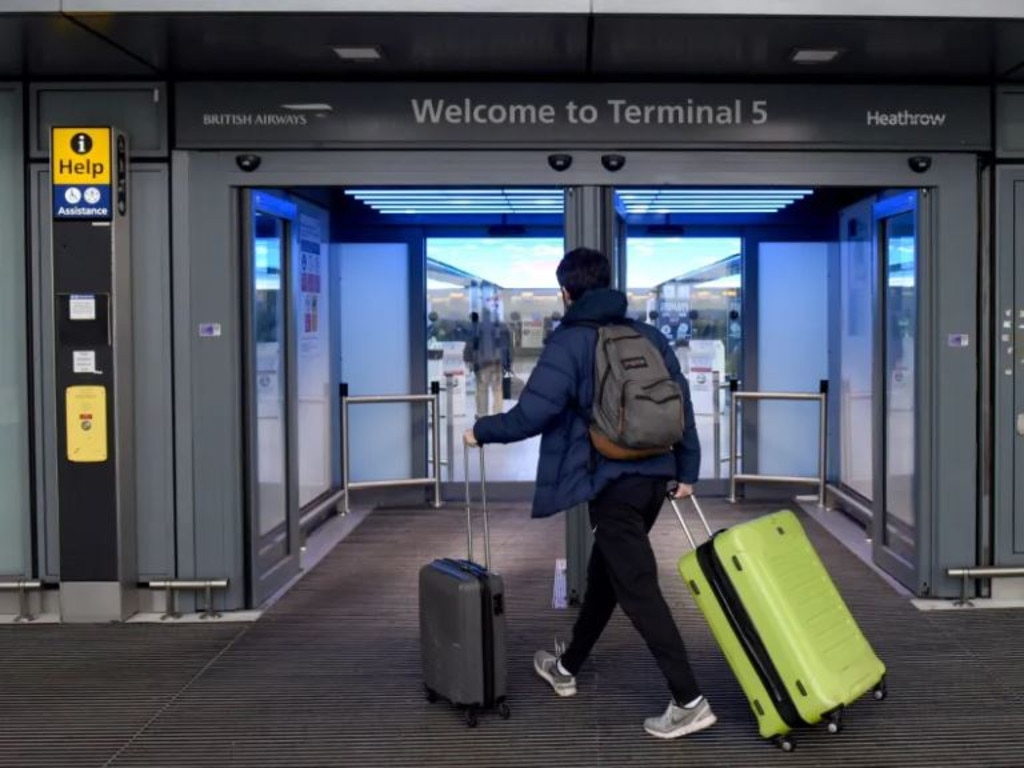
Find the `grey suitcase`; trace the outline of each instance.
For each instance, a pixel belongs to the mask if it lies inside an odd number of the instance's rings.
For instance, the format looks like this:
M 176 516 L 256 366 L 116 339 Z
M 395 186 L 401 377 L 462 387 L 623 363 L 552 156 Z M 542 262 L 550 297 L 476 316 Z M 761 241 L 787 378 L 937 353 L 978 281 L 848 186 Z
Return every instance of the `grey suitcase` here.
M 489 569 L 490 551 L 487 511 L 484 451 L 480 448 L 480 479 L 484 534 L 484 565 L 473 561 L 472 509 L 469 474 L 469 446 L 465 450 L 468 559 L 441 558 L 423 566 L 419 575 L 419 604 L 421 655 L 425 690 L 429 702 L 444 699 L 464 710 L 467 725 L 476 726 L 478 712 L 495 709 L 504 718 L 509 718 L 510 710 L 506 700 L 506 643 L 504 589 L 502 577 Z

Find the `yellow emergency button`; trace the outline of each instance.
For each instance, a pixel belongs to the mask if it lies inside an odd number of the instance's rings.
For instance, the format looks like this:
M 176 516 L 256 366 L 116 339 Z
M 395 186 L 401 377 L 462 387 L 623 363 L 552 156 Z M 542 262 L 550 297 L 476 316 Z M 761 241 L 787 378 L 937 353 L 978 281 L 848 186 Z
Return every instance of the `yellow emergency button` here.
M 90 386 L 69 386 L 66 391 L 66 419 L 67 457 L 68 461 L 78 463 L 98 463 L 108 460 L 107 443 L 107 423 L 106 390 L 104 386 Z

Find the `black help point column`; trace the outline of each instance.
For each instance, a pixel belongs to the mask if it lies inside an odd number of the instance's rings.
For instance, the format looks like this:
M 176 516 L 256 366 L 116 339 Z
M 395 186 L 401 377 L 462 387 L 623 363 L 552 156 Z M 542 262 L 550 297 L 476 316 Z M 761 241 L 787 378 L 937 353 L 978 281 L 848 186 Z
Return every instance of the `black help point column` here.
M 120 621 L 137 611 L 132 368 L 132 310 L 127 193 L 127 142 L 125 136 L 111 127 L 54 127 L 51 134 L 52 226 L 57 426 L 61 612 L 64 622 Z

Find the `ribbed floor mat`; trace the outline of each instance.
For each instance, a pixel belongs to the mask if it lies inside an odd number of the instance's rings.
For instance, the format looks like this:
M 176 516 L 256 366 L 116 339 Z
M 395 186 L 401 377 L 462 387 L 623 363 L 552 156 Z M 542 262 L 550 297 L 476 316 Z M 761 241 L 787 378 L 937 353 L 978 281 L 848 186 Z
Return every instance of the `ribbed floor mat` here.
M 50 625 L 0 626 L 0 765 L 5 768 L 102 766 L 174 700 L 175 696 L 243 630 L 237 625 Z
M 530 521 L 525 506 L 495 506 L 492 511 L 492 555 L 507 584 L 510 721 L 488 714 L 471 730 L 447 704 L 429 704 L 421 694 L 416 581 L 419 567 L 434 556 L 463 556 L 465 544 L 463 510 L 454 505 L 444 509 L 382 510 L 375 513 L 253 627 L 17 627 L 0 630 L 0 765 L 231 766 L 474 766 L 478 768 L 634 766 L 901 766 L 1020 766 L 1024 733 L 1019 727 L 1024 679 L 1023 612 L 918 612 L 811 520 L 804 523 L 862 627 L 890 668 L 890 698 L 881 704 L 866 697 L 848 712 L 843 733 L 832 737 L 821 728 L 798 733 L 798 749 L 789 755 L 761 741 L 745 699 L 676 574 L 675 561 L 686 542 L 670 513 L 663 516 L 654 533 L 663 587 L 682 628 L 697 674 L 720 719 L 709 732 L 672 742 L 659 742 L 642 732 L 643 718 L 663 710 L 669 695 L 650 656 L 628 621 L 618 612 L 581 676 L 579 696 L 560 700 L 532 674 L 532 652 L 569 635 L 574 612 L 551 608 L 554 564 L 561 553 L 563 518 Z M 764 510 L 708 500 L 704 508 L 721 526 Z

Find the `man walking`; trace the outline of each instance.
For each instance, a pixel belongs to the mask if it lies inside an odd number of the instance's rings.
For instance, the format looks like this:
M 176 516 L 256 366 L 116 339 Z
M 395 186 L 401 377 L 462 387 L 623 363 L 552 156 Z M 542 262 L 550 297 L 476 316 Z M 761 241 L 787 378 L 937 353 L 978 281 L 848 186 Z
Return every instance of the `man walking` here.
M 648 536 L 661 509 L 670 483 L 678 483 L 673 493 L 678 499 L 690 494 L 699 471 L 700 450 L 688 385 L 668 344 L 655 327 L 633 324 L 655 345 L 684 396 L 685 432 L 672 451 L 641 459 L 613 460 L 596 453 L 591 442 L 587 417 L 594 399 L 595 347 L 598 333 L 594 325 L 626 322 L 627 299 L 622 292 L 611 289 L 611 266 L 602 252 L 582 248 L 566 253 L 556 272 L 566 310 L 562 324 L 551 335 L 517 405 L 507 413 L 481 418 L 464 435 L 468 445 L 517 442 L 542 433 L 532 517 L 546 517 L 586 501 L 596 541 L 588 565 L 587 589 L 568 648 L 560 656 L 541 650 L 534 657 L 535 671 L 561 696 L 576 695 L 576 676 L 619 604 L 645 641 L 667 681 L 673 698 L 662 715 L 645 719 L 644 729 L 658 738 L 675 738 L 708 728 L 717 719 L 697 686 L 682 638 L 658 584 L 656 560 Z
M 502 413 L 504 409 L 503 386 L 504 371 L 511 368 L 511 335 L 508 328 L 502 323 L 496 321 L 490 308 L 484 307 L 481 318 L 472 312 L 472 335 L 465 348 L 464 359 L 472 368 L 475 375 L 476 397 L 476 415 L 480 417 L 493 413 Z M 487 400 L 490 393 L 490 408 Z

